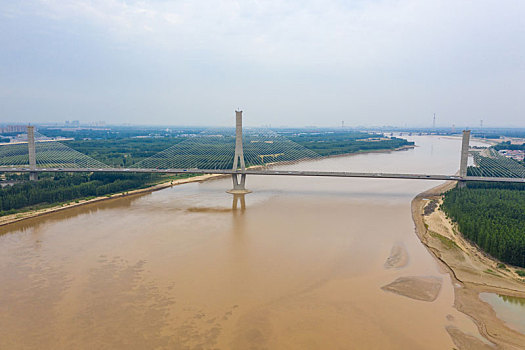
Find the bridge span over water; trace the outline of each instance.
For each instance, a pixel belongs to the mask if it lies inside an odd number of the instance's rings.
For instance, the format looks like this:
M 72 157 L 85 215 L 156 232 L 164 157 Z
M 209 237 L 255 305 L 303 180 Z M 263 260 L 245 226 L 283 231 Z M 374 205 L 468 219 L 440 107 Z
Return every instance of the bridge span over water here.
M 361 172 L 321 171 L 285 170 L 259 170 L 246 168 L 245 170 L 221 169 L 175 169 L 121 168 L 39 168 L 35 169 L 25 168 L 0 167 L 0 172 L 32 173 L 57 172 L 73 173 L 77 172 L 124 173 L 145 173 L 168 174 L 206 174 L 229 175 L 250 175 L 283 176 L 325 177 L 334 177 L 394 179 L 436 180 L 455 181 L 471 181 L 494 182 L 519 183 L 525 183 L 525 179 L 517 178 L 469 176 L 449 175 L 406 174 L 400 173 Z
M 466 130 L 463 133 L 459 171 L 456 175 L 372 172 L 323 171 L 305 170 L 287 170 L 271 169 L 273 165 L 280 166 L 280 162 L 271 163 L 270 167 L 264 166 L 254 166 L 246 162 L 244 151 L 243 142 L 242 111 L 236 111 L 235 151 L 233 157 L 233 167 L 230 158 L 228 160 L 231 167 L 227 168 L 216 167 L 212 168 L 200 167 L 164 167 L 152 166 L 152 162 L 142 161 L 131 167 L 111 167 L 77 152 L 65 146 L 52 148 L 50 141 L 42 142 L 46 147 L 41 156 L 45 160 L 37 162 L 37 148 L 38 143 L 35 138 L 33 126 L 28 126 L 27 139 L 27 147 L 23 145 L 27 164 L 20 164 L 15 161 L 11 164 L 7 158 L 20 159 L 7 152 L 0 152 L 0 172 L 29 173 L 31 180 L 37 180 L 38 173 L 55 172 L 76 173 L 80 172 L 127 173 L 184 174 L 208 174 L 231 175 L 233 182 L 231 193 L 247 193 L 245 184 L 247 175 L 282 176 L 293 176 L 355 178 L 399 179 L 459 181 L 461 186 L 470 181 L 475 181 L 509 183 L 525 183 L 525 167 L 518 169 L 517 176 L 511 177 L 506 177 L 504 172 L 500 172 L 498 176 L 468 176 L 467 172 L 469 151 L 470 131 Z M 156 159 L 166 160 L 172 157 L 178 157 L 177 151 L 162 151 Z M 260 154 L 261 161 L 264 162 L 264 157 L 280 155 L 284 153 L 276 154 Z M 75 161 L 65 161 L 68 152 L 72 153 L 71 157 L 75 158 Z M 307 160 L 309 158 L 300 156 L 295 161 Z M 264 145 L 274 141 L 264 141 Z M 253 156 L 248 158 L 253 162 Z M 184 147 L 177 148 L 183 151 Z M 227 155 L 221 157 L 232 157 Z M 297 152 L 297 148 L 292 151 Z

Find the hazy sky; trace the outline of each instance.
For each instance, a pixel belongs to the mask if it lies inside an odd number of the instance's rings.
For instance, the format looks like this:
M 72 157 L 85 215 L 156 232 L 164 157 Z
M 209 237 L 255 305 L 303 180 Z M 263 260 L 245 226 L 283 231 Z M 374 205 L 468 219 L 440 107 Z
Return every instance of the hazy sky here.
M 433 112 L 437 113 L 437 126 L 478 126 L 481 118 L 487 126 L 525 126 L 525 0 L 464 1 L 460 0 L 338 1 L 220 1 L 24 0 L 0 0 L 0 122 L 36 122 L 74 120 L 119 123 L 187 125 L 233 125 L 234 108 L 243 108 L 247 125 L 338 126 L 343 119 L 346 125 L 431 125 Z

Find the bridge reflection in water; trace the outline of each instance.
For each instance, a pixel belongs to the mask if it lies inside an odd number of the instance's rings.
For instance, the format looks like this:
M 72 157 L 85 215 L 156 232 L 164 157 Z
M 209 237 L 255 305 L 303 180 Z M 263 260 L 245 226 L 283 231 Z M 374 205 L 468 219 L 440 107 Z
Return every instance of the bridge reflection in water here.
M 233 194 L 232 207 L 232 211 L 236 211 L 240 210 L 240 212 L 244 212 L 246 209 L 246 203 L 245 198 L 246 194 Z

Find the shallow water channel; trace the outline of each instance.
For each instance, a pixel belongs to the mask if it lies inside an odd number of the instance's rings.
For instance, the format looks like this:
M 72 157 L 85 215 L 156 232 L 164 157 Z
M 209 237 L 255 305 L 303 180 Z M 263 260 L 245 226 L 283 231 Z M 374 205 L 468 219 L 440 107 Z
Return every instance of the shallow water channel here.
M 440 183 L 436 181 L 248 176 L 247 187 L 254 192 L 237 202 L 226 191 L 232 186 L 229 178 L 177 186 L 152 193 L 96 203 L 20 222 L 0 229 L 0 349 L 36 348 L 41 349 L 216 349 L 333 349 L 337 348 L 424 349 L 450 349 L 454 346 L 445 328 L 451 324 L 466 333 L 479 337 L 476 327 L 470 319 L 453 308 L 454 292 L 452 282 L 416 237 L 409 204 L 415 195 Z M 419 147 L 410 150 L 339 157 L 297 164 L 293 168 L 340 171 L 379 171 L 453 174 L 458 170 L 460 140 L 422 136 L 413 138 Z M 398 278 L 411 276 L 431 277 L 442 282 L 436 299 L 432 302 L 408 298 L 380 289 Z M 406 251 L 408 259 L 403 267 L 386 269 L 384 265 L 394 245 Z
M 525 334 L 525 298 L 502 295 L 495 293 L 480 293 L 480 299 L 490 304 L 496 313 L 497 317 L 506 323 L 510 327 L 524 334 Z

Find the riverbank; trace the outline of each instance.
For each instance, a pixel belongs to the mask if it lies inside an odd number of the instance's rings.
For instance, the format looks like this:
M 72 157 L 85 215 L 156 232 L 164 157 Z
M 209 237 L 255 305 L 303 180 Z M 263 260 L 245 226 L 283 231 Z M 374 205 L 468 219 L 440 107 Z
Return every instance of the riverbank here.
M 365 150 L 361 150 L 356 152 L 350 153 L 346 153 L 330 155 L 323 156 L 320 159 L 332 158 L 348 156 L 360 155 L 364 154 L 377 153 L 388 153 L 398 151 L 408 150 L 417 147 L 415 144 L 413 145 L 406 145 L 391 149 L 387 149 Z
M 476 324 L 480 333 L 498 349 L 524 349 L 525 335 L 510 328 L 501 320 L 497 317 L 495 312 L 489 304 L 482 301 L 478 295 L 483 292 L 487 292 L 519 297 L 525 297 L 525 283 L 521 277 L 516 274 L 513 268 L 498 268 L 500 262 L 487 255 L 466 239 L 459 233 L 456 227 L 439 208 L 442 201 L 442 193 L 454 187 L 456 182 L 448 182 L 421 193 L 412 200 L 412 212 L 417 234 L 421 241 L 439 262 L 444 269 L 449 272 L 454 283 L 455 297 L 454 307 L 472 318 Z M 461 349 L 479 349 L 488 346 L 455 328 L 446 328 L 457 346 Z
M 110 195 L 99 196 L 94 198 L 74 200 L 65 204 L 55 205 L 45 208 L 27 211 L 4 216 L 0 217 L 0 226 L 7 225 L 16 222 L 48 214 L 59 211 L 92 203 L 102 201 L 129 196 L 157 191 L 166 188 L 182 184 L 194 182 L 201 182 L 213 178 L 224 176 L 220 174 L 208 174 L 181 179 L 172 180 L 153 185 L 145 188 L 127 191 L 122 193 L 118 193 Z

